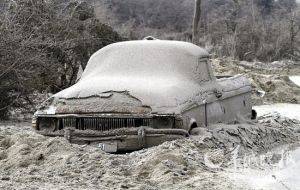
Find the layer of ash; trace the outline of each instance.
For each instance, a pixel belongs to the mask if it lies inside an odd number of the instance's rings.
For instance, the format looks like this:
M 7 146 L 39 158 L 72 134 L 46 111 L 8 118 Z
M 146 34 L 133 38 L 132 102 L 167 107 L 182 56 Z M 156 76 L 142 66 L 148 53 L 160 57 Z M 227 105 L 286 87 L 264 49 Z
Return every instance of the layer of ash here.
M 261 152 L 269 150 L 276 146 L 293 143 L 299 140 L 297 131 L 300 126 L 299 121 L 289 119 L 274 115 L 260 117 L 257 123 L 229 125 L 219 124 L 207 129 L 198 130 L 200 135 L 194 135 L 189 138 L 165 143 L 159 146 L 126 154 L 108 154 L 95 147 L 70 144 L 63 138 L 50 138 L 39 135 L 33 132 L 28 125 L 23 123 L 17 124 L 3 123 L 0 128 L 0 189 L 62 189 L 66 188 L 77 189 L 180 189 L 241 189 L 230 180 L 224 169 L 230 165 L 235 149 L 239 146 L 238 156 L 242 156 L 248 152 Z

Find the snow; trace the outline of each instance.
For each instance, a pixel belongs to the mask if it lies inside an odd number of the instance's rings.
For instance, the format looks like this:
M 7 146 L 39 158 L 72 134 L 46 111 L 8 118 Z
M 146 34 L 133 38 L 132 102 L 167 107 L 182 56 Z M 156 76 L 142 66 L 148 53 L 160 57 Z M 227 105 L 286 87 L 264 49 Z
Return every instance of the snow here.
M 290 76 L 289 79 L 294 83 L 300 87 L 300 76 Z

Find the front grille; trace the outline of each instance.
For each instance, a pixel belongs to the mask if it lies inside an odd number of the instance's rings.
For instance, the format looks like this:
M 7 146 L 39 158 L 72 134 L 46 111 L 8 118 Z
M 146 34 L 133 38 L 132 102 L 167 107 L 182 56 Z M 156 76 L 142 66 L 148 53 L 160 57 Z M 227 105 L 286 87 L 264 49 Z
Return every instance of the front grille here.
M 70 118 L 49 118 L 45 119 L 41 118 L 40 119 L 39 125 L 43 125 L 43 119 L 45 123 L 50 121 L 48 120 L 55 120 L 54 122 L 50 122 L 55 125 L 55 129 L 61 130 L 62 129 L 69 127 L 74 128 L 80 130 L 91 130 L 106 131 L 123 128 L 137 127 L 144 126 L 151 126 L 152 124 L 152 118 L 101 118 L 97 117 L 93 118 L 94 117 L 78 118 L 74 118 L 68 117 Z M 42 128 L 44 127 L 40 127 L 38 128 Z

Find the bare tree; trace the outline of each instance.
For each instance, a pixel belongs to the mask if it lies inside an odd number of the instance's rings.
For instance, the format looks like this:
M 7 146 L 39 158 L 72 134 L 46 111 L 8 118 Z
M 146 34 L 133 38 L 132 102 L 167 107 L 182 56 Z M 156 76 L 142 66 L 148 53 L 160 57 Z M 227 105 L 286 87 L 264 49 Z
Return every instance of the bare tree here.
M 54 93 L 73 84 L 76 80 L 76 76 L 79 66 L 85 66 L 92 53 L 105 46 L 111 43 L 122 40 L 122 38 L 108 26 L 100 22 L 95 17 L 90 7 L 86 4 L 79 1 L 73 1 L 66 4 L 69 6 L 62 6 L 59 0 L 48 1 L 44 0 L 19 0 L 6 11 L 0 11 L 0 118 L 7 118 L 7 112 L 12 107 L 22 107 L 22 104 L 27 105 L 28 100 L 27 96 L 37 91 L 41 92 L 45 91 Z
M 195 3 L 195 8 L 193 22 L 193 34 L 192 39 L 193 43 L 197 43 L 196 42 L 198 35 L 198 27 L 201 16 L 201 0 L 196 0 Z
M 296 22 L 296 13 L 294 12 L 291 13 L 290 22 L 290 32 L 289 30 L 290 36 L 290 55 L 292 58 L 296 58 L 295 55 L 295 53 L 297 49 L 295 45 L 296 41 L 296 39 L 297 35 L 300 30 L 300 28 L 298 24 Z

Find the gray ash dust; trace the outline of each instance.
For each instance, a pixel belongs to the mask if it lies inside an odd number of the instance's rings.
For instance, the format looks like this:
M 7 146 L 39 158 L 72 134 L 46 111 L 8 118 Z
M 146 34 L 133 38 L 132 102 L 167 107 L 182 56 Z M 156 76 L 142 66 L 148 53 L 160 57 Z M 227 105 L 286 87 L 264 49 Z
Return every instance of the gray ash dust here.
M 0 189 L 7 189 L 240 189 L 241 185 L 232 180 L 226 170 L 232 164 L 231 160 L 235 150 L 239 147 L 238 157 L 242 157 L 250 152 L 260 153 L 268 151 L 281 145 L 291 144 L 299 141 L 299 135 L 296 131 L 300 126 L 300 122 L 274 115 L 262 117 L 255 123 L 244 123 L 232 125 L 217 124 L 207 129 L 200 129 L 199 134 L 188 138 L 164 143 L 156 147 L 125 154 L 108 154 L 95 147 L 84 145 L 69 144 L 64 138 L 52 138 L 41 136 L 32 131 L 28 123 L 2 123 L 0 129 Z M 243 189 L 254 189 L 250 187 L 242 185 Z

